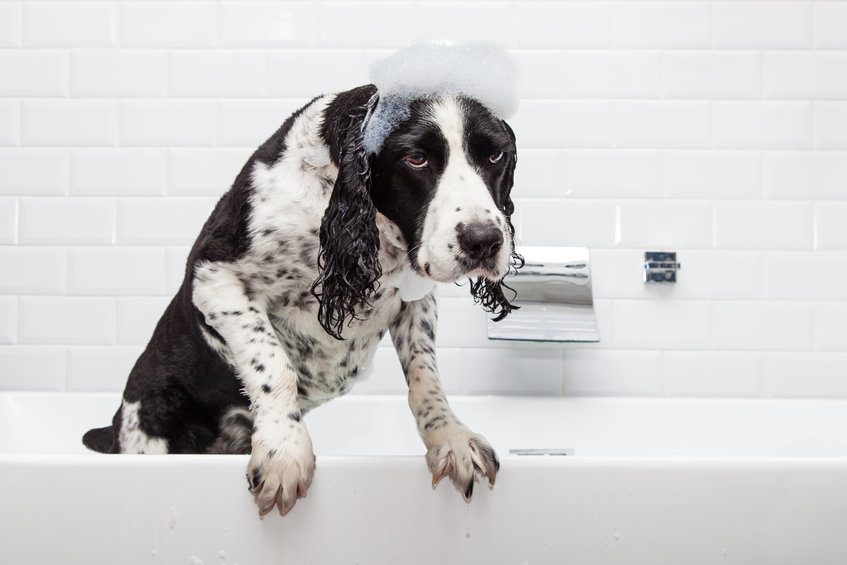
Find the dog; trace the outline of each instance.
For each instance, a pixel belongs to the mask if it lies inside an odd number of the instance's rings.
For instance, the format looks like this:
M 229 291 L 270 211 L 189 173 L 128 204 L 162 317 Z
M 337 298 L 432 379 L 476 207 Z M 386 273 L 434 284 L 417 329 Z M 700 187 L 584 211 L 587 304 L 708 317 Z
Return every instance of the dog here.
M 521 263 L 515 251 L 511 193 L 517 157 L 514 130 L 478 100 L 461 95 L 424 96 L 392 103 L 403 107 L 369 153 L 365 142 L 382 97 L 376 85 L 366 85 L 339 94 L 318 96 L 295 113 L 250 157 L 228 192 L 218 202 L 189 253 L 184 280 L 156 326 L 152 338 L 131 371 L 111 426 L 87 431 L 82 442 L 92 450 L 113 453 L 250 453 L 247 478 L 261 517 L 276 508 L 283 516 L 306 494 L 315 471 L 315 457 L 303 417 L 311 409 L 346 392 L 363 377 L 380 341 L 389 331 L 409 387 L 408 401 L 426 450 L 434 485 L 447 476 L 468 501 L 476 480 L 487 478 L 492 487 L 499 468 L 498 456 L 485 438 L 464 426 L 450 408 L 438 378 L 435 350 L 437 311 L 434 283 L 471 279 L 470 292 L 486 311 L 501 319 L 514 308 L 502 280 Z

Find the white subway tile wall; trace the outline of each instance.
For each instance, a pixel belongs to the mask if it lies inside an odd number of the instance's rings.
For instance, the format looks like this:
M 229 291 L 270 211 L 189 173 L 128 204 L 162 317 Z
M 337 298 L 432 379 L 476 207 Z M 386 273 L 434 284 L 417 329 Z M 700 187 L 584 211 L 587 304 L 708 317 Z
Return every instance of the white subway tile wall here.
M 187 252 L 202 223 L 252 151 L 294 111 L 315 95 L 366 83 L 368 63 L 412 42 L 431 39 L 478 40 L 504 44 L 520 63 L 522 104 L 511 123 L 517 133 L 520 156 L 514 191 L 516 231 L 522 244 L 591 247 L 599 344 L 538 344 L 491 342 L 485 336 L 485 315 L 467 295 L 467 287 L 443 285 L 438 341 L 444 384 L 451 394 L 779 397 L 847 397 L 847 44 L 847 1 L 403 1 L 203 1 L 31 0 L 0 3 L 0 389 L 120 391 L 129 370 L 183 276 Z M 376 353 L 374 378 L 355 389 L 362 394 L 403 394 L 405 384 L 388 339 Z M 683 265 L 676 286 L 645 285 L 640 281 L 644 250 L 676 250 Z
M 0 47 L 19 47 L 20 43 L 21 33 L 22 7 L 20 2 L 7 2 L 0 5 Z

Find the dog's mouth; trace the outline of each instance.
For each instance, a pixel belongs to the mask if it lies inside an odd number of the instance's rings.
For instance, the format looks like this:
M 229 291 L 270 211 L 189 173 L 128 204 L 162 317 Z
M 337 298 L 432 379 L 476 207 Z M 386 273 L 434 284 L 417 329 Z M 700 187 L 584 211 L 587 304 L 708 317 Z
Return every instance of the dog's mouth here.
M 491 214 L 466 212 L 463 208 L 461 215 L 449 215 L 437 223 L 433 221 L 420 227 L 408 254 L 411 266 L 418 275 L 442 283 L 460 282 L 468 279 L 475 280 L 481 277 L 493 282 L 499 282 L 509 271 L 513 242 L 510 231 L 503 228 L 508 222 Z
M 475 260 L 459 259 L 464 274 L 460 278 L 465 278 L 476 279 L 481 277 L 495 282 L 500 280 L 507 274 L 508 268 L 501 268 L 499 259 L 494 258 L 482 260 Z
M 435 258 L 431 261 L 421 262 L 418 255 L 410 257 L 412 267 L 419 275 L 441 283 L 454 283 L 469 279 L 474 280 L 481 277 L 497 283 L 508 273 L 509 265 L 508 259 L 509 255 L 503 251 L 494 256 L 476 260 L 461 253 L 452 254 L 447 260 Z

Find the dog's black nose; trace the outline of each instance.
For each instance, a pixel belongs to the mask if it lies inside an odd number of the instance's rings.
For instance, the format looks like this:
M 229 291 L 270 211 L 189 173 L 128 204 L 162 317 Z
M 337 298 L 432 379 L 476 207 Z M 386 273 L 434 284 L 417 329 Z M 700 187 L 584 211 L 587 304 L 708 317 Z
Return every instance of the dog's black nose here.
M 476 260 L 482 260 L 490 258 L 497 254 L 503 243 L 503 238 L 502 231 L 492 224 L 470 224 L 458 226 L 458 240 L 461 250 L 470 258 Z

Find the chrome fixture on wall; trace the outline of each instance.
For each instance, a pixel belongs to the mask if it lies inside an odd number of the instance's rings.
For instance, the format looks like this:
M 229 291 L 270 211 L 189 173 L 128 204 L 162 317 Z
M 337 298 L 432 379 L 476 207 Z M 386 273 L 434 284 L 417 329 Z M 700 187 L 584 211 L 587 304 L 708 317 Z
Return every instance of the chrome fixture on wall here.
M 488 339 L 529 341 L 598 342 L 599 338 L 591 287 L 590 257 L 588 248 L 552 247 L 523 247 L 517 250 L 525 258 L 525 265 L 518 273 L 507 277 L 505 283 L 517 293 L 514 303 L 521 307 L 499 322 L 487 321 Z
M 645 252 L 643 282 L 648 283 L 676 283 L 677 279 L 677 272 L 681 268 L 681 264 L 677 260 L 677 252 Z

